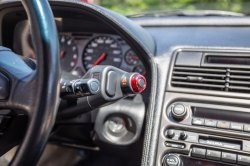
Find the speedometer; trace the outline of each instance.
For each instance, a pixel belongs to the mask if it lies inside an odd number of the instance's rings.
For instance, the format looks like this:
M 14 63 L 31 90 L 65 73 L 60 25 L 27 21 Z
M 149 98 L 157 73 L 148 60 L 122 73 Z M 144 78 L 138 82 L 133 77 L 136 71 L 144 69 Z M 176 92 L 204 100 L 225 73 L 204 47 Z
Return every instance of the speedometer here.
M 111 37 L 107 36 L 100 36 L 91 40 L 87 45 L 83 53 L 83 64 L 85 69 L 88 70 L 92 67 L 96 65 L 111 65 L 119 68 L 122 60 L 122 51 L 120 46 L 116 40 Z

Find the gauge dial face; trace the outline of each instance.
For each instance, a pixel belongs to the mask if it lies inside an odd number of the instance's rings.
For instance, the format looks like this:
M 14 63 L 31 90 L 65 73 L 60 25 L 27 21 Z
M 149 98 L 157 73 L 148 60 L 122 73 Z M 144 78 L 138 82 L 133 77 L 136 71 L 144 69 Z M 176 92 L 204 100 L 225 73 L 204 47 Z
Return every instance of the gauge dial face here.
M 137 56 L 133 50 L 128 50 L 125 55 L 125 60 L 128 65 L 137 65 L 139 62 L 140 61 L 138 56 Z
M 119 68 L 122 60 L 122 51 L 120 46 L 115 39 L 112 38 L 108 36 L 100 36 L 91 40 L 87 45 L 83 53 L 83 64 L 86 71 L 90 69 L 92 67 L 98 65 L 111 65 Z
M 73 38 L 67 35 L 59 35 L 60 50 L 60 54 L 61 64 L 62 70 L 69 72 L 75 67 L 78 59 L 78 51 L 76 43 Z
M 145 66 L 140 65 L 138 66 L 136 66 L 133 71 L 133 72 L 137 72 L 144 76 L 146 75 L 146 71 L 144 67 Z

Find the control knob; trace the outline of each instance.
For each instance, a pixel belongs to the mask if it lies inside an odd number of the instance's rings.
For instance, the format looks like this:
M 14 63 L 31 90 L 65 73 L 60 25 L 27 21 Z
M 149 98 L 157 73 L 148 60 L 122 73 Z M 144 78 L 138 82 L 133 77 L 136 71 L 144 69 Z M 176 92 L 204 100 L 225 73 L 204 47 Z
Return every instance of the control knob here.
M 187 112 L 185 106 L 182 105 L 182 104 L 179 104 L 175 105 L 173 108 L 172 106 L 171 113 L 172 117 L 176 120 L 179 121 L 183 120 L 183 119 L 185 116 Z
M 173 129 L 171 129 L 167 130 L 167 134 L 166 132 L 168 138 L 173 138 L 175 135 L 175 133 Z
M 168 154 L 164 156 L 162 163 L 163 166 L 181 166 L 181 159 L 176 155 L 172 154 Z
M 180 134 L 180 139 L 185 140 L 187 137 L 187 133 L 184 131 L 183 130 Z

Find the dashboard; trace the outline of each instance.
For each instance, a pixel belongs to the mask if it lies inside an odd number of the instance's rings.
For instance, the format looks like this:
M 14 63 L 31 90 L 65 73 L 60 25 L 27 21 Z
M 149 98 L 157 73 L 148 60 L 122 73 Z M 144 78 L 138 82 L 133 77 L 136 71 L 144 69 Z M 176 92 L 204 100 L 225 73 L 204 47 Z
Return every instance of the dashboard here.
M 99 33 L 73 32 L 59 32 L 58 36 L 60 48 L 61 69 L 65 71 L 70 72 L 75 75 L 82 76 L 92 67 L 96 65 L 111 65 L 126 71 L 129 72 L 137 72 L 145 76 L 147 72 L 141 60 L 133 50 L 120 36 L 111 34 Z M 15 52 L 20 55 L 30 58 L 35 59 L 36 57 L 33 46 L 29 28 L 27 20 L 18 23 L 15 28 L 14 33 L 16 34 L 14 39 L 14 43 L 13 47 Z M 55 18 L 56 22 L 61 19 Z
M 145 75 L 149 83 L 146 93 L 120 101 L 114 105 L 108 106 L 68 121 L 56 121 L 57 129 L 53 134 L 50 141 L 65 146 L 96 151 L 96 149 L 106 149 L 105 153 L 114 150 L 115 155 L 127 158 L 136 158 L 144 166 L 212 165 L 250 165 L 249 113 L 250 101 L 249 88 L 250 56 L 250 18 L 246 16 L 242 17 L 215 16 L 189 17 L 191 16 L 148 18 L 126 18 L 108 10 L 94 6 L 95 10 L 90 9 L 83 2 L 81 10 L 79 4 L 72 1 L 69 8 L 67 2 L 55 2 L 53 8 L 58 31 L 62 69 L 76 75 L 83 76 L 94 65 L 111 65 L 129 72 L 134 71 Z M 3 29 L 6 33 L 2 34 L 2 44 L 13 49 L 16 53 L 31 58 L 35 58 L 26 17 L 19 8 L 15 12 L 9 11 L 8 17 L 3 18 Z M 134 124 L 138 121 L 143 129 L 138 138 L 125 145 L 122 141 L 118 142 L 114 134 L 108 139 L 102 135 L 104 125 L 108 120 L 119 119 L 112 116 L 119 116 L 121 124 Z M 7 24 L 7 18 L 15 18 L 12 25 Z M 98 13 L 99 10 L 109 14 Z M 77 134 L 72 131 L 78 130 Z M 88 17 L 83 18 L 86 13 Z M 93 135 L 89 134 L 95 131 Z

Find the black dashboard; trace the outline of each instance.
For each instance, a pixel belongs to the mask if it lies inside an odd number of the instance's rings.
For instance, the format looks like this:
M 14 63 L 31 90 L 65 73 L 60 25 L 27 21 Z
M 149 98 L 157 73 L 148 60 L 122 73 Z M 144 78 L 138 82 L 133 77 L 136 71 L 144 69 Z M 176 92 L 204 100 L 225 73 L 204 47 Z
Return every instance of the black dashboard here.
M 88 112 L 77 117 L 66 120 L 57 119 L 52 133 L 48 142 L 55 144 L 72 148 L 83 149 L 94 152 L 100 152 L 124 158 L 133 158 L 131 159 L 140 163 L 142 150 L 146 111 L 148 106 L 150 93 L 151 79 L 150 64 L 148 63 L 150 59 L 144 57 L 144 50 L 132 43 L 131 40 L 127 40 L 128 35 L 120 32 L 106 20 L 101 17 L 98 17 L 92 12 L 80 9 L 78 5 L 71 2 L 73 6 L 55 5 L 52 8 L 58 32 L 58 36 L 60 48 L 61 69 L 79 77 L 84 76 L 87 71 L 92 67 L 96 65 L 111 65 L 128 72 L 137 72 L 145 76 L 148 81 L 147 87 L 144 92 L 136 96 L 132 96 L 111 105 Z M 4 46 L 12 49 L 16 54 L 33 59 L 36 57 L 26 13 L 17 1 L 16 7 L 3 9 L 1 19 L 3 23 L 0 43 Z M 111 123 L 118 123 L 122 120 L 126 133 L 113 133 L 109 128 Z M 150 42 L 147 37 L 148 34 L 142 36 Z M 64 109 L 63 105 L 62 107 L 58 109 Z M 58 3 L 64 4 L 63 1 Z M 150 47 L 154 46 L 153 42 Z M 127 148 L 123 152 L 124 147 Z M 82 101 L 78 100 L 79 104 Z
M 250 55 L 250 17 L 217 16 L 207 17 L 186 17 L 133 18 L 129 19 L 99 7 L 89 6 L 83 3 L 83 9 L 70 1 L 70 5 L 55 1 L 51 2 L 58 30 L 62 69 L 76 75 L 83 76 L 90 67 L 97 65 L 112 65 L 129 72 L 134 71 L 144 74 L 149 83 L 145 92 L 135 97 L 130 97 L 117 103 L 83 115 L 71 120 L 56 122 L 57 128 L 51 137 L 50 142 L 70 147 L 97 151 L 101 149 L 109 154 L 111 150 L 115 151 L 115 155 L 142 161 L 141 166 L 182 166 L 191 165 L 195 166 L 204 165 L 250 165 L 250 141 L 249 137 L 250 91 L 250 65 L 249 61 Z M 31 42 L 26 16 L 21 6 L 2 10 L 2 39 L 1 44 L 12 49 L 17 53 L 31 58 L 35 57 Z M 107 122 L 115 116 L 122 118 L 130 125 L 132 133 L 131 139 L 127 140 L 109 132 L 102 126 L 107 126 Z M 99 10 L 107 14 L 97 14 Z

